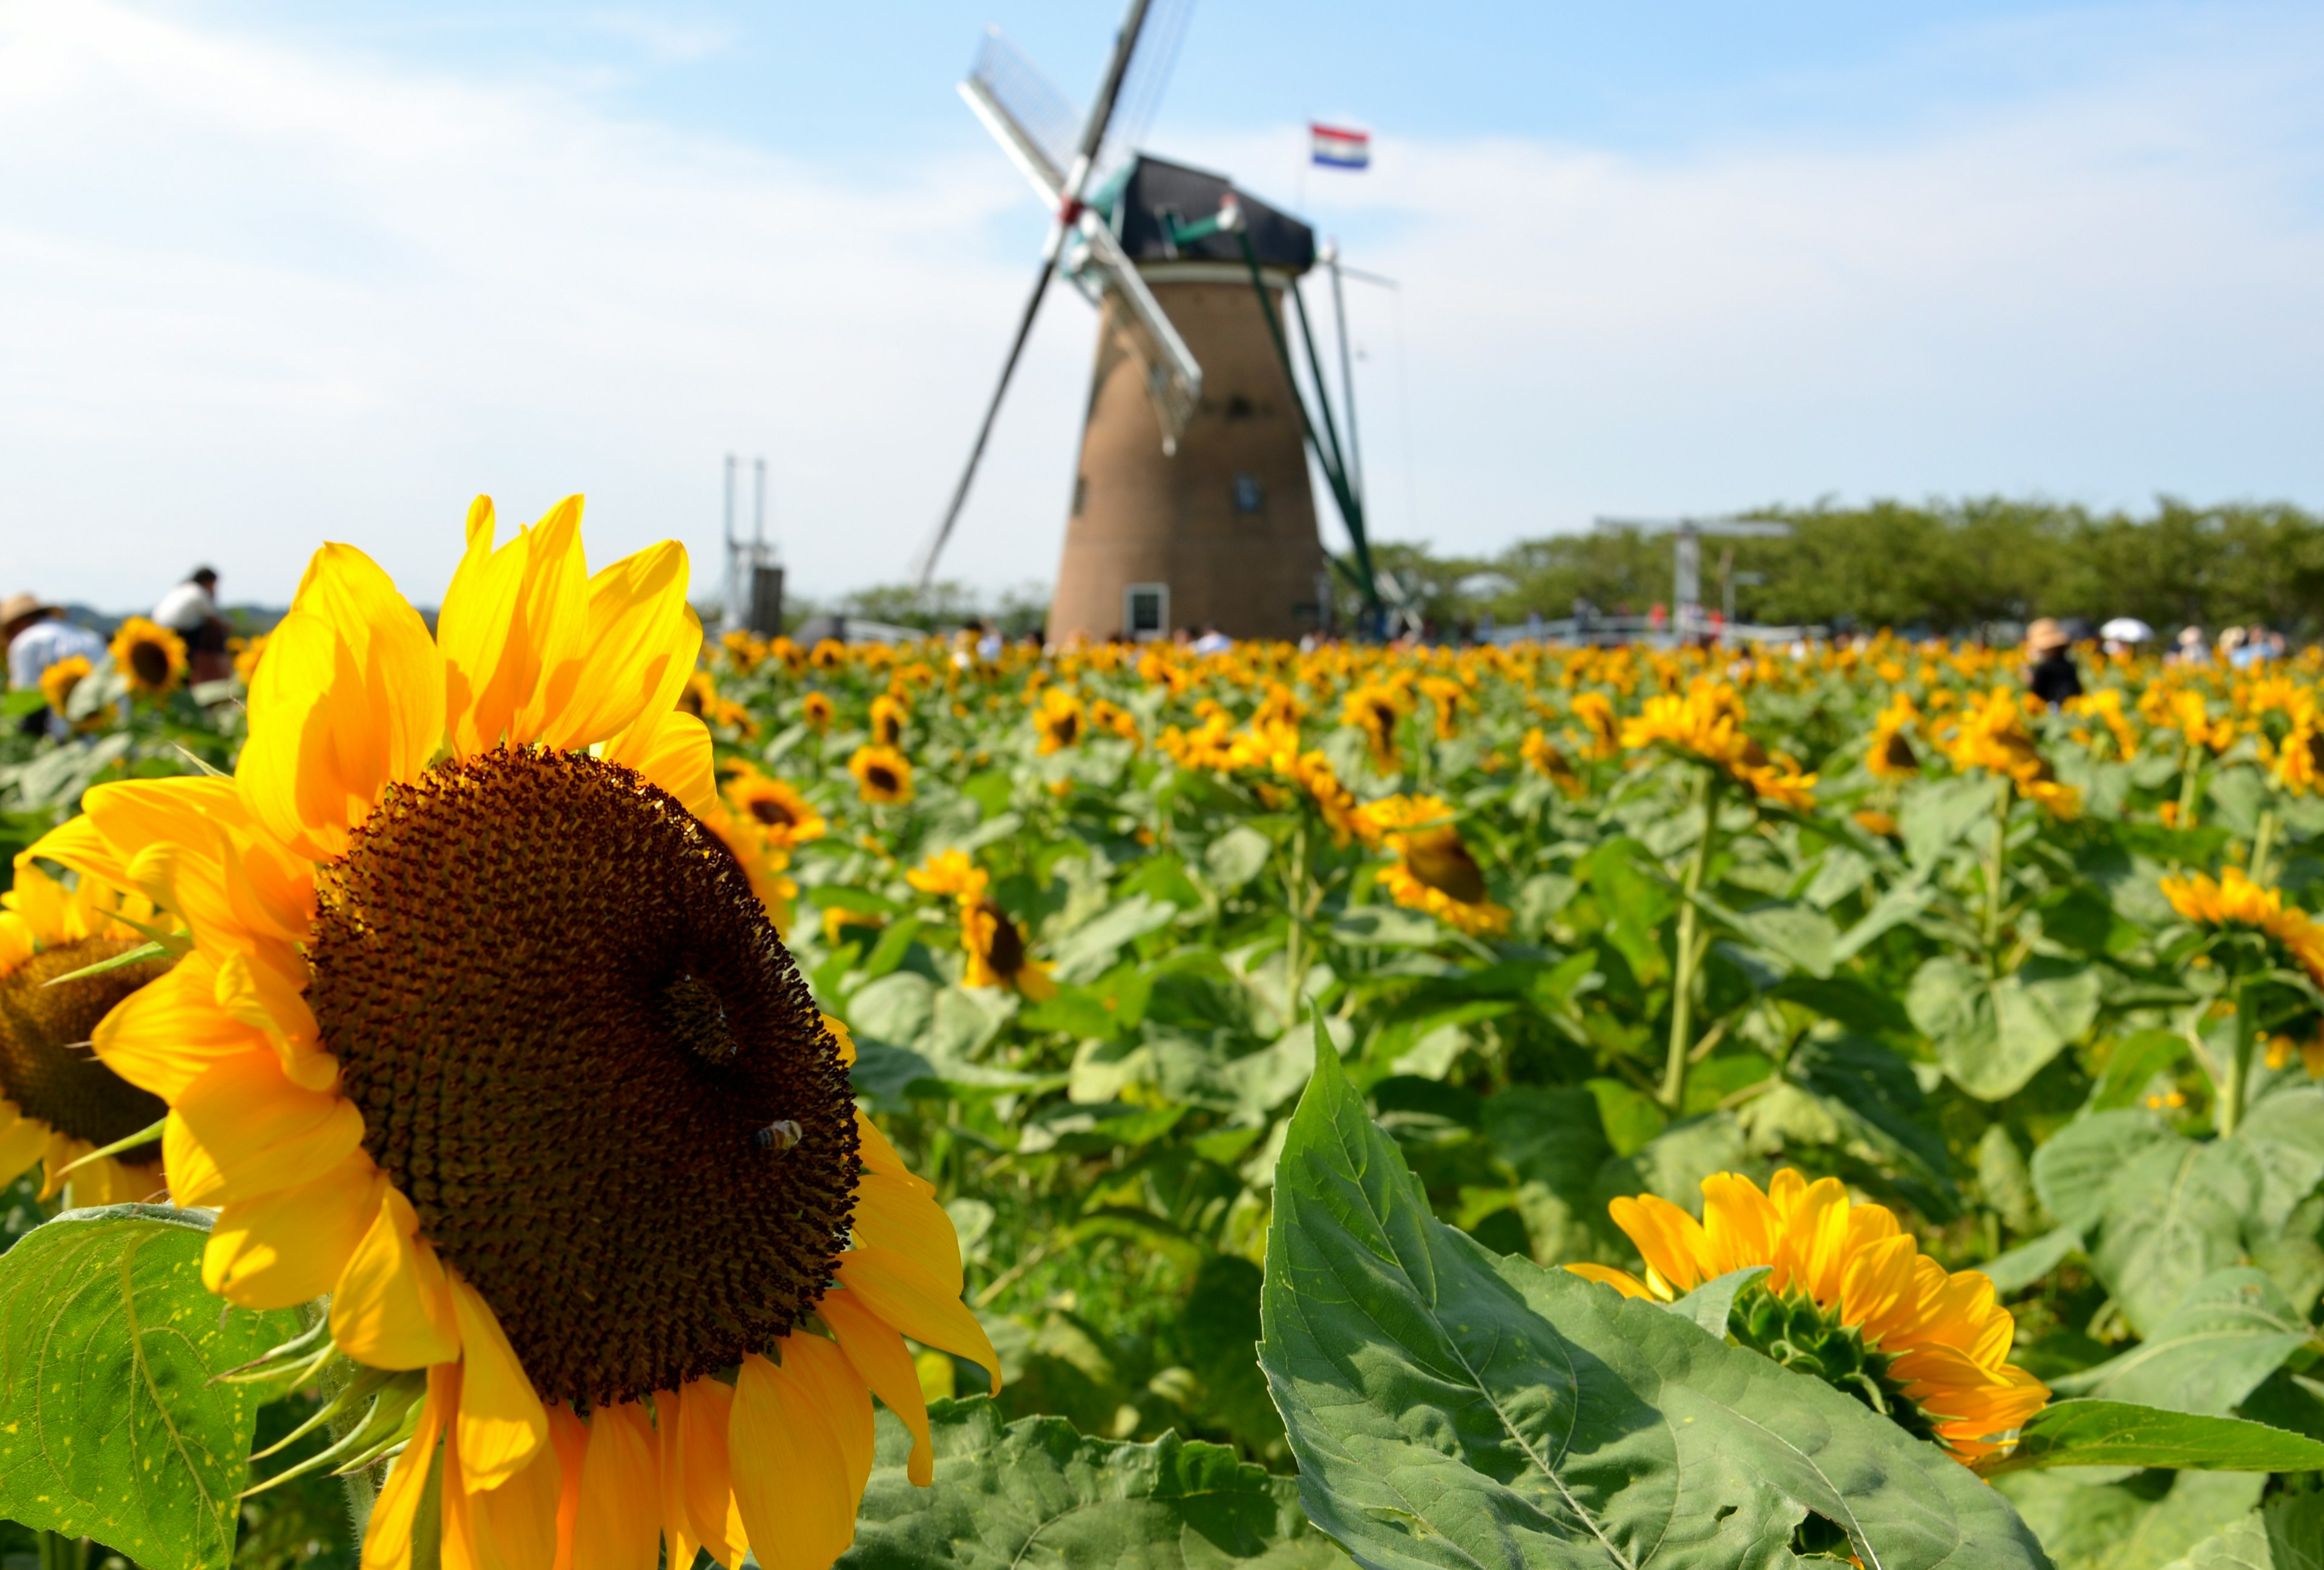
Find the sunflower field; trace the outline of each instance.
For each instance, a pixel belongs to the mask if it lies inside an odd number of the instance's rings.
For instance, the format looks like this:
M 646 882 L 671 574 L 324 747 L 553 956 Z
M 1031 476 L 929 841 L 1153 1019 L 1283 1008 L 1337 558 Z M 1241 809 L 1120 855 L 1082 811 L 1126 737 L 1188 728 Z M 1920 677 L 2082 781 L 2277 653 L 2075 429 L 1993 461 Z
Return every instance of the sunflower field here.
M 115 660 L 10 702 L 53 717 L 0 762 L 0 809 L 18 851 L 0 929 L 0 1178 L 14 1178 L 0 1280 L 0 1550 L 83 1565 L 653 1570 L 659 1565 L 1284 1565 L 2317 1567 L 2324 1540 L 2324 655 L 2241 670 L 2082 656 L 2087 694 L 2053 712 L 2025 697 L 2015 651 L 1882 639 L 1783 651 L 1148 645 L 1053 651 L 702 638 L 674 545 L 587 572 L 574 505 L 503 542 L 481 503 L 459 572 L 427 619 L 358 551 L 325 548 L 283 626 L 198 691 Z

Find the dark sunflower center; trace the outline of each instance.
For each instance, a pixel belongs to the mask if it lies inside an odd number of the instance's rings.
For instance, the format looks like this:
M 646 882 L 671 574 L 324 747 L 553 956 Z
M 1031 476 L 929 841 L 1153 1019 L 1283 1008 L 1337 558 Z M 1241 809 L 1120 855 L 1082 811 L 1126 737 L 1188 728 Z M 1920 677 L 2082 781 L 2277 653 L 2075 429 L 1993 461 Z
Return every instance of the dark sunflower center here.
M 866 774 L 867 778 L 875 790 L 883 792 L 891 792 L 898 789 L 899 779 L 892 770 L 883 764 L 874 763 L 867 766 Z
M 1072 744 L 1077 734 L 1079 722 L 1078 716 L 1066 712 L 1054 722 L 1053 730 L 1055 735 L 1062 743 Z
M 724 1368 L 793 1327 L 823 1293 L 847 1233 L 859 1168 L 849 1080 L 803 983 L 732 854 L 673 799 L 626 769 L 576 754 L 502 750 L 440 766 L 390 795 L 318 881 L 309 1001 L 365 1122 L 364 1147 L 416 1206 L 423 1233 L 489 1303 L 541 1395 L 598 1403 L 632 1399 Z M 799 1130 L 788 1145 L 759 1135 L 784 1122 Z
M 752 799 L 748 809 L 759 822 L 769 827 L 792 827 L 798 822 L 797 817 L 783 803 L 771 798 L 762 797 Z
M 132 644 L 129 652 L 129 661 L 134 672 L 142 682 L 150 687 L 160 687 L 166 683 L 170 675 L 170 662 L 167 653 L 159 644 L 150 641 L 140 641 Z
M 51 987 L 50 981 L 139 947 L 139 939 L 92 937 L 43 950 L 0 979 L 0 1089 L 26 1114 L 65 1134 L 102 1148 L 159 1122 L 168 1109 L 161 1099 L 124 1081 L 97 1059 L 89 1043 L 96 1026 L 117 1002 L 168 970 L 167 960 L 142 961 Z M 124 1151 L 120 1159 L 138 1165 L 159 1159 L 158 1142 Z
M 1447 827 L 1423 831 L 1408 836 L 1406 861 L 1415 878 L 1456 900 L 1471 904 L 1483 900 L 1487 891 L 1480 869 L 1454 829 Z
M 993 927 L 990 947 L 989 962 L 994 972 L 1004 977 L 1012 977 L 1024 967 L 1025 949 L 1021 935 L 1010 918 L 996 906 L 987 902 L 982 907 L 983 913 L 992 918 Z
M 1891 768 L 1908 771 L 1917 768 L 1917 758 L 1908 741 L 1900 733 L 1892 733 L 1887 739 L 1885 749 L 1885 762 Z

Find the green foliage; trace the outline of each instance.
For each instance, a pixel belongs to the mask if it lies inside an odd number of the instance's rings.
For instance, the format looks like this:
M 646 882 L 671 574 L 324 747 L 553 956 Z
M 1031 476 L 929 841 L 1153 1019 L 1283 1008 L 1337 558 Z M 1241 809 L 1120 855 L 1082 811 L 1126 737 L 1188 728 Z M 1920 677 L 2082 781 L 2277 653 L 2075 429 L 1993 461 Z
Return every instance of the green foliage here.
M 1370 1120 L 1348 1080 L 1325 1053 L 1285 1142 L 1269 1237 L 1263 1365 L 1286 1418 L 1308 1515 L 1367 1565 L 1716 1565 L 1768 1562 L 1786 1551 L 1812 1516 L 1840 1528 L 1864 1562 L 1994 1566 L 2042 1565 L 2035 1540 L 2001 1499 L 1953 1460 L 1826 1385 L 1714 1338 L 1687 1319 L 1562 1271 L 1492 1255 L 1435 1219 L 1395 1146 Z
M 210 1570 L 231 1559 L 257 1400 L 246 1387 L 211 1381 L 297 1331 L 295 1316 L 226 1309 L 201 1286 L 199 1261 L 208 1226 L 202 1215 L 152 1205 L 67 1213 L 23 1238 L 0 1260 L 0 1515 L 35 1528 L 102 1540 L 155 1570 Z

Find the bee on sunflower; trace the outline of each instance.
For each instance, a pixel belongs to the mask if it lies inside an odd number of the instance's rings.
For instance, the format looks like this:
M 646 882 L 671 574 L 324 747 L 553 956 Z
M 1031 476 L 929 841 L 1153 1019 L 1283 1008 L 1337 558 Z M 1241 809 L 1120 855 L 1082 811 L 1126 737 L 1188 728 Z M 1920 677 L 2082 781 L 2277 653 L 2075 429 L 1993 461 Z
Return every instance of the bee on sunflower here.
M 1036 1002 L 1056 994 L 1047 964 L 1028 957 L 1021 931 L 989 896 L 990 875 L 965 853 L 954 848 L 932 856 L 921 867 L 907 873 L 907 882 L 922 892 L 954 898 L 959 912 L 965 964 L 962 984 L 970 987 L 1009 986 Z
M 1086 717 L 1084 705 L 1078 696 L 1053 685 L 1043 689 L 1032 717 L 1038 738 L 1038 754 L 1047 756 L 1075 744 L 1083 734 Z
M 1564 1268 L 1634 1298 L 1671 1301 L 1719 1275 L 1758 1265 L 1770 1270 L 1737 1295 L 1729 1332 L 1739 1343 L 1847 1392 L 1915 1436 L 1939 1444 L 1965 1464 L 2001 1454 L 2014 1443 L 2016 1430 L 2048 1401 L 2048 1387 L 2008 1361 L 2015 1322 L 1981 1271 L 1949 1272 L 1923 1254 L 1885 1206 L 1853 1203 L 1835 1178 L 1809 1182 L 1795 1169 L 1784 1168 L 1764 1192 L 1747 1177 L 1723 1172 L 1702 1180 L 1703 1220 L 1654 1195 L 1614 1200 L 1609 1213 L 1645 1260 L 1645 1280 L 1611 1267 L 1572 1263 Z
M 1356 829 L 1368 844 L 1381 845 L 1398 859 L 1379 874 L 1379 883 L 1400 906 L 1425 910 L 1472 937 L 1505 932 L 1513 913 L 1490 900 L 1482 871 L 1460 836 L 1450 805 L 1436 797 L 1399 795 L 1370 804 L 1355 813 Z
M 931 1477 L 925 1411 L 904 1334 L 995 1368 L 989 1342 L 959 1297 L 962 1268 L 949 1223 L 851 1095 L 852 1042 L 818 1011 L 737 861 L 701 819 L 719 808 L 707 728 L 679 706 L 701 646 L 681 547 L 668 541 L 588 574 L 575 497 L 497 550 L 490 503 L 477 503 L 434 636 L 375 563 L 346 545 L 318 551 L 249 697 L 249 734 L 235 775 L 103 784 L 32 853 L 167 907 L 188 924 L 190 952 L 104 1016 L 93 1038 L 102 1063 L 168 1106 L 161 1147 L 176 1202 L 219 1208 L 202 1261 L 205 1284 L 237 1305 L 275 1309 L 329 1295 L 326 1350 L 374 1371 L 355 1383 L 388 1434 L 407 1434 L 364 1528 L 365 1570 L 433 1564 L 554 1570 L 562 1537 L 604 1570 L 652 1570 L 658 1561 L 827 1565 L 848 1546 L 871 1459 L 872 1391 L 914 1430 L 911 1475 Z
M 121 624 L 111 642 L 108 651 L 132 693 L 152 697 L 164 697 L 183 682 L 188 670 L 188 653 L 181 635 L 144 617 L 132 615 Z
M 890 747 L 868 744 L 858 748 L 851 756 L 847 767 L 856 780 L 862 799 L 873 804 L 908 804 L 914 794 L 912 764 L 900 753 Z
M 90 878 L 68 890 L 25 858 L 18 863 L 14 890 L 0 895 L 0 1187 L 12 1182 L 37 1162 L 43 1169 L 40 1198 L 52 1197 L 70 1178 L 76 1204 L 106 1205 L 149 1200 L 164 1191 L 160 1142 L 154 1139 L 91 1161 L 85 1159 L 160 1124 L 168 1109 L 158 1097 L 125 1081 L 87 1050 L 92 1032 L 116 1003 L 169 970 L 171 959 L 160 956 L 117 963 L 149 945 L 141 929 L 160 930 L 152 904 L 139 894 L 122 894 Z M 108 961 L 112 967 L 91 974 L 76 974 Z

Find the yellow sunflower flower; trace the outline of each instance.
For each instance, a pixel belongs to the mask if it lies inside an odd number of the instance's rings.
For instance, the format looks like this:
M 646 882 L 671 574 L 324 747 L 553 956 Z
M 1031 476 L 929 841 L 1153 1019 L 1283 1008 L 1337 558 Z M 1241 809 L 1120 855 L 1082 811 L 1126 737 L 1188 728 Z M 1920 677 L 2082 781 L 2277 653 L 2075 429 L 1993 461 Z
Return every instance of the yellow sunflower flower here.
M 756 824 L 771 845 L 788 849 L 823 837 L 828 831 L 827 820 L 807 799 L 786 780 L 768 775 L 746 763 L 734 767 L 723 790 L 730 808 Z
M 901 743 L 904 727 L 909 717 L 909 709 L 893 695 L 882 694 L 873 697 L 870 706 L 869 728 L 873 744 L 894 749 Z
M 1107 732 L 1135 743 L 1141 738 L 1136 717 L 1126 710 L 1107 700 L 1098 698 L 1089 706 L 1087 718 L 1092 729 Z
M 57 661 L 41 674 L 40 689 L 48 706 L 60 719 L 66 716 L 72 694 L 83 679 L 93 673 L 94 667 L 85 655 L 71 655 Z
M 910 802 L 914 793 L 912 767 L 908 760 L 893 748 L 868 744 L 858 748 L 849 760 L 848 770 L 856 780 L 862 799 L 872 803 L 899 804 Z
M 1867 765 L 1876 778 L 1889 781 L 1917 776 L 1921 770 L 1918 756 L 1904 732 L 1919 716 L 1908 695 L 1899 694 L 1879 713 L 1867 752 Z
M 1589 729 L 1590 756 L 1600 760 L 1616 756 L 1620 750 L 1619 731 L 1610 701 L 1598 692 L 1581 692 L 1573 697 L 1571 706 L 1573 716 Z
M 668 541 L 588 574 L 575 497 L 496 550 L 490 503 L 477 503 L 434 637 L 374 562 L 345 545 L 317 553 L 257 674 L 237 775 L 105 784 L 33 853 L 152 899 L 187 921 L 192 952 L 96 1026 L 95 1050 L 123 1078 L 169 1104 L 162 1150 L 177 1203 L 219 1207 L 202 1262 L 205 1283 L 238 1305 L 280 1308 L 329 1294 L 328 1332 L 340 1353 L 382 1373 L 411 1428 L 364 1530 L 365 1570 L 431 1564 L 554 1570 L 565 1539 L 605 1570 L 714 1559 L 823 1566 L 846 1547 L 870 1464 L 873 1390 L 923 1436 L 924 1408 L 903 1335 L 998 1366 L 960 1292 L 960 1257 L 943 1212 L 851 1098 L 851 1044 L 819 1014 L 749 884 L 699 817 L 718 808 L 706 727 L 678 708 L 701 647 L 681 547 Z M 910 1470 L 931 1475 L 925 1437 Z
M 1038 738 L 1038 753 L 1044 757 L 1076 743 L 1082 734 L 1085 720 L 1084 706 L 1079 697 L 1054 686 L 1043 689 L 1033 717 Z
M 801 720 L 818 734 L 826 732 L 834 720 L 835 711 L 832 700 L 820 690 L 807 693 L 801 702 Z
M 959 913 L 966 963 L 962 984 L 972 988 L 1008 984 L 1036 1002 L 1056 994 L 1047 965 L 1029 958 L 1019 929 L 989 896 L 990 875 L 965 853 L 954 848 L 932 856 L 922 866 L 907 873 L 907 881 L 920 891 L 954 899 Z
M 11 1183 L 37 1162 L 44 1168 L 40 1197 L 49 1198 L 71 1181 L 74 1204 L 102 1205 L 152 1200 L 164 1190 L 158 1140 L 88 1163 L 67 1175 L 70 1164 L 161 1122 L 167 1109 L 160 1098 L 127 1082 L 87 1051 L 93 1030 L 117 1002 L 167 971 L 171 961 L 156 956 L 64 982 L 57 979 L 130 953 L 148 941 L 137 928 L 154 927 L 154 909 L 141 895 L 124 895 L 87 877 L 69 891 L 25 860 L 19 865 L 14 890 L 0 896 L 0 1187 Z
M 2227 866 L 2216 882 L 2206 874 L 2161 879 L 2159 887 L 2176 912 L 2190 922 L 2215 928 L 2239 927 L 2263 932 L 2282 945 L 2319 985 L 2324 985 L 2324 928 L 2301 908 L 2284 905 L 2281 890 L 2258 884 L 2239 868 Z
M 1567 796 L 1577 799 L 1586 794 L 1586 785 L 1570 761 L 1538 728 L 1528 728 L 1520 744 L 1520 756 L 1528 766 L 1550 780 Z
M 1362 729 L 1369 741 L 1375 767 L 1382 773 L 1392 773 L 1401 766 L 1397 730 L 1410 700 L 1399 688 L 1379 683 L 1365 683 L 1348 694 L 1342 704 L 1342 723 Z
M 109 651 L 131 692 L 151 697 L 165 696 L 183 681 L 188 669 L 188 657 L 183 639 L 177 633 L 141 616 L 130 616 L 121 624 L 111 642 Z
M 1422 910 L 1475 937 L 1506 931 L 1513 913 L 1490 900 L 1482 871 L 1452 826 L 1452 808 L 1439 798 L 1396 796 L 1368 805 L 1356 813 L 1357 832 L 1370 844 L 1382 845 L 1398 859 L 1379 875 L 1379 883 L 1399 905 Z
M 2015 1337 L 2015 1322 L 1981 1271 L 1949 1272 L 1925 1255 L 1883 1205 L 1851 1203 L 1838 1179 L 1808 1180 L 1785 1168 L 1764 1193 L 1748 1178 L 1726 1172 L 1703 1179 L 1703 1220 L 1653 1195 L 1614 1200 L 1609 1210 L 1646 1261 L 1645 1281 L 1609 1267 L 1576 1264 L 1565 1268 L 1635 1297 L 1672 1300 L 1707 1280 L 1745 1267 L 1767 1266 L 1771 1271 L 1738 1295 L 1729 1329 L 1736 1339 L 1797 1370 L 1818 1375 L 1968 1464 L 2008 1447 L 2016 1429 L 2049 1399 L 2044 1384 L 2006 1361 Z

